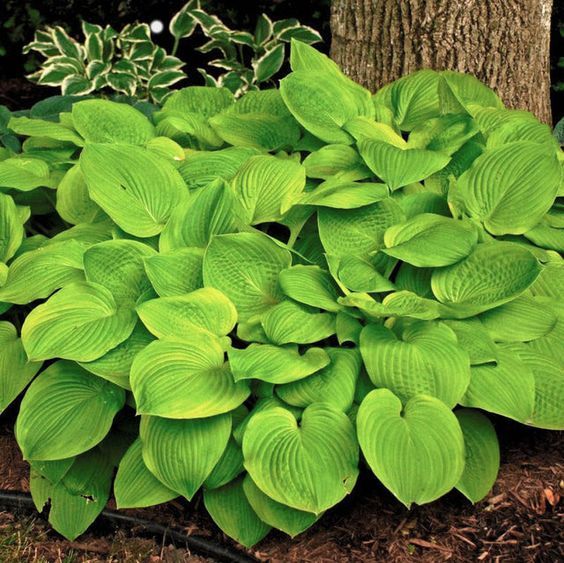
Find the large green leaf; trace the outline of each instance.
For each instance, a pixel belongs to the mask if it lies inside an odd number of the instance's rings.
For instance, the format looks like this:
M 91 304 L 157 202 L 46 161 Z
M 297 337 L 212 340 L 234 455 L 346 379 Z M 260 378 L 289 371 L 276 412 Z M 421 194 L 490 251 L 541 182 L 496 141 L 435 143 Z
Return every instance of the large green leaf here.
M 367 178 L 371 176 L 371 172 L 364 164 L 361 158 L 356 150 L 350 146 L 343 144 L 331 144 L 322 147 L 318 150 L 309 154 L 303 161 L 307 176 L 311 178 L 329 179 L 336 174 L 346 172 L 348 180 L 358 180 Z
M 276 393 L 283 401 L 291 405 L 304 408 L 317 402 L 325 402 L 345 412 L 349 410 L 353 403 L 355 390 L 362 363 L 360 355 L 357 350 L 352 350 L 336 348 L 326 348 L 325 350 L 332 362 L 317 373 L 303 379 L 276 387 Z
M 143 243 L 131 240 L 113 240 L 96 244 L 87 249 L 83 258 L 86 281 L 99 284 L 107 288 L 119 304 L 133 305 L 137 300 L 151 289 L 151 285 L 145 273 L 144 258 L 156 255 L 155 250 Z
M 209 243 L 214 235 L 230 233 L 234 233 L 243 229 L 247 223 L 247 214 L 239 199 L 231 187 L 220 179 L 199 190 L 188 201 L 180 205 L 172 212 L 171 216 L 160 237 L 159 246 L 160 251 L 164 252 L 187 247 L 198 247 L 205 248 Z
M 360 446 L 371 469 L 384 485 L 408 508 L 412 503 L 421 504 L 431 502 L 449 491 L 458 483 L 463 472 L 465 460 L 463 433 L 455 416 L 443 402 L 435 398 L 423 395 L 412 397 L 404 407 L 399 398 L 387 389 L 378 389 L 369 393 L 360 406 L 357 417 L 357 429 Z
M 243 488 L 248 501 L 253 509 L 261 520 L 267 524 L 273 527 L 283 531 L 293 538 L 304 531 L 315 523 L 317 519 L 316 515 L 312 513 L 294 509 L 272 499 L 260 490 L 252 480 L 248 474 L 243 481 Z
M 213 238 L 204 256 L 204 286 L 218 288 L 233 302 L 237 310 L 240 322 L 244 322 L 254 315 L 261 314 L 280 301 L 282 296 L 278 283 L 278 273 L 291 265 L 291 254 L 264 234 L 256 232 L 220 235 Z
M 176 296 L 192 292 L 203 286 L 203 272 L 202 274 L 204 250 L 200 248 L 181 248 L 168 252 L 164 252 L 157 255 L 147 257 L 144 262 L 147 275 L 152 285 L 159 296 L 164 297 Z
M 84 176 L 79 165 L 76 164 L 66 172 L 57 188 L 56 197 L 56 211 L 66 222 L 76 225 L 82 223 L 90 223 L 105 215 L 98 205 L 90 198 Z
M 339 312 L 342 308 L 337 301 L 339 296 L 338 291 L 329 273 L 318 266 L 311 266 L 297 265 L 280 272 L 279 281 L 281 289 L 287 296 L 296 301 L 310 306 L 323 309 L 332 312 Z
M 9 322 L 5 321 L 0 321 L 0 414 L 26 387 L 41 367 L 41 363 L 35 362 L 30 362 L 27 358 L 21 340 L 18 336 L 16 328 Z
M 441 267 L 453 264 L 468 256 L 478 242 L 478 232 L 474 225 L 469 222 L 461 221 L 429 213 L 422 213 L 403 223 L 394 225 L 387 229 L 384 235 L 384 241 L 386 248 L 381 250 L 389 255 L 402 260 L 417 267 Z
M 346 415 L 334 407 L 321 403 L 317 403 L 310 406 L 304 411 L 299 425 L 293 414 L 284 408 L 276 407 L 267 409 L 253 416 L 247 426 L 243 440 L 243 450 L 245 466 L 254 482 L 263 492 L 275 501 L 299 510 L 319 514 L 342 500 L 353 488 L 358 475 L 358 446 L 352 424 Z
M 405 403 L 413 397 L 423 394 L 438 398 L 451 408 L 455 406 L 464 394 L 470 381 L 470 363 L 468 355 L 459 347 L 455 333 L 444 324 L 416 321 L 407 325 L 398 337 L 391 329 L 379 324 L 369 324 L 363 329 L 360 339 L 360 349 L 370 378 L 376 387 L 388 388 Z
M 255 379 L 276 384 L 284 384 L 302 379 L 318 371 L 328 365 L 331 360 L 327 353 L 322 349 L 313 347 L 306 350 L 304 354 L 300 354 L 296 346 L 276 346 L 268 344 L 252 344 L 245 349 L 230 348 L 228 354 L 231 370 L 236 381 L 248 379 Z
M 459 409 L 455 413 L 463 433 L 465 449 L 465 463 L 464 472 L 455 487 L 472 502 L 477 502 L 485 497 L 491 489 L 497 477 L 500 461 L 499 445 L 494 427 L 487 417 L 478 411 L 470 409 Z
M 217 336 L 224 336 L 232 331 L 237 320 L 237 312 L 231 301 L 220 291 L 210 287 L 198 289 L 188 294 L 171 297 L 164 297 L 144 302 L 137 307 L 137 311 L 145 326 L 157 337 L 189 342 L 202 331 L 209 332 Z
M 67 285 L 43 304 L 38 306 L 27 316 L 22 329 L 22 341 L 28 357 L 32 360 L 59 358 L 85 362 L 97 359 L 128 338 L 132 332 L 136 323 L 136 316 L 134 311 L 119 306 L 108 289 L 98 284 L 84 282 Z
M 39 119 L 32 119 L 28 117 L 23 116 L 19 117 L 11 117 L 8 127 L 15 133 L 31 137 L 39 137 L 69 142 L 79 146 L 84 146 L 84 140 L 72 129 L 61 123 Z
M 138 413 L 177 419 L 190 419 L 208 417 L 228 412 L 243 403 L 250 393 L 248 385 L 244 382 L 235 383 L 228 366 L 224 362 L 224 352 L 219 341 L 209 334 L 195 332 L 185 342 L 157 341 L 150 344 L 136 356 L 131 369 L 131 385 L 135 398 Z
M 14 256 L 21 244 L 24 237 L 24 233 L 23 222 L 16 205 L 12 197 L 6 194 L 0 193 L 0 262 L 6 262 Z
M 137 438 L 129 448 L 120 463 L 114 483 L 114 493 L 118 509 L 129 508 L 146 507 L 170 501 L 176 497 L 177 493 L 164 485 L 150 472 L 143 461 L 141 440 Z
M 271 527 L 259 518 L 249 502 L 243 488 L 243 479 L 239 478 L 219 488 L 204 491 L 204 504 L 210 515 L 214 521 L 222 531 L 235 540 L 246 547 L 250 547 L 257 543 L 269 533 Z
M 533 228 L 542 218 L 551 207 L 557 194 L 561 179 L 561 171 L 556 155 L 540 144 L 523 141 L 488 150 L 475 160 L 471 168 L 460 177 L 449 197 L 456 207 L 460 207 L 473 217 L 482 221 L 486 229 L 494 235 L 521 234 Z
M 470 383 L 464 397 L 460 402 L 464 406 L 478 408 L 523 422 L 531 422 L 535 405 L 535 378 L 531 369 L 518 357 L 516 353 L 498 348 L 495 363 L 472 366 Z
M 216 89 L 198 86 L 190 86 L 192 87 L 183 88 L 174 92 L 167 99 L 164 105 L 164 109 L 178 111 L 182 113 L 198 113 L 206 117 L 210 117 L 218 113 L 233 104 L 233 96 L 229 90 L 225 88 L 218 88 Z
M 523 295 L 495 309 L 491 309 L 479 316 L 481 322 L 493 340 L 500 342 L 524 342 L 543 337 L 551 331 L 558 321 L 557 315 L 551 307 L 551 302 L 544 299 Z
M 138 321 L 133 331 L 129 337 L 121 343 L 99 358 L 95 360 L 87 362 L 79 362 L 82 367 L 88 371 L 128 390 L 132 389 L 129 382 L 132 363 L 134 359 L 148 344 L 154 340 L 153 335 L 149 333 L 140 321 Z
M 245 162 L 232 180 L 232 185 L 246 210 L 251 224 L 277 221 L 299 200 L 305 186 L 305 168 L 293 160 L 273 157 L 275 156 L 253 156 Z
M 389 143 L 367 139 L 359 142 L 359 151 L 369 168 L 394 190 L 422 180 L 444 168 L 450 162 L 450 157 L 440 152 L 421 149 L 401 148 Z
M 111 383 L 87 372 L 73 362 L 61 361 L 50 365 L 30 386 L 22 402 L 16 425 L 16 437 L 25 459 L 37 460 L 54 460 L 68 458 L 91 449 L 105 437 L 111 427 L 114 416 L 124 406 L 125 394 L 122 389 Z
M 141 419 L 140 433 L 143 459 L 147 467 L 159 481 L 172 490 L 190 500 L 211 472 L 225 450 L 231 431 L 231 415 L 225 414 L 202 419 L 182 420 L 174 420 L 144 415 Z
M 106 455 L 101 448 L 96 448 L 77 458 L 59 483 L 53 484 L 33 470 L 31 473 L 30 488 L 34 503 L 38 511 L 42 511 L 50 500 L 49 523 L 68 540 L 73 540 L 84 532 L 90 526 L 105 507 L 109 498 L 113 468 Z
M 72 104 L 72 119 L 74 126 L 83 138 L 92 143 L 127 143 L 133 145 L 143 145 L 155 136 L 154 127 L 150 122 L 140 111 L 129 105 L 101 99 L 91 99 Z
M 50 170 L 47 163 L 37 158 L 19 157 L 15 157 L 0 161 L 0 188 L 13 188 L 20 191 L 25 192 L 33 190 L 39 187 L 55 187 L 56 183 L 50 175 Z
M 6 282 L 0 289 L 0 300 L 18 304 L 26 304 L 36 300 L 46 298 L 56 290 L 72 283 L 84 281 L 83 262 L 84 246 L 74 240 L 68 240 L 40 246 L 39 248 L 25 252 L 14 259 L 9 268 Z
M 90 196 L 124 231 L 139 237 L 151 237 L 161 232 L 172 211 L 187 197 L 188 191 L 181 177 L 172 164 L 166 160 L 143 148 L 122 144 L 88 144 L 81 153 L 80 166 L 85 178 Z
M 218 488 L 230 482 L 244 471 L 242 450 L 239 443 L 232 436 L 228 442 L 227 446 L 218 462 L 215 466 L 213 470 L 204 482 L 204 487 L 208 489 Z M 233 413 L 233 427 L 237 424 L 236 418 L 237 408 Z M 243 405 L 238 408 L 246 413 L 246 409 Z
M 541 272 L 541 265 L 533 254 L 523 246 L 508 242 L 493 241 L 477 245 L 469 256 L 456 264 L 443 268 L 434 270 L 431 279 L 431 285 L 434 296 L 443 304 L 467 307 L 469 312 L 466 316 L 470 316 L 503 304 L 519 296 L 533 284 Z
M 375 114 L 368 91 L 345 77 L 334 72 L 329 72 L 323 70 L 302 70 L 294 71 L 280 82 L 280 91 L 285 104 L 296 119 L 308 131 L 317 137 L 328 143 L 352 144 L 353 139 L 343 128 L 347 121 L 355 117 L 364 115 L 371 117 Z
M 329 337 L 335 333 L 335 316 L 329 313 L 320 313 L 315 310 L 295 302 L 287 300 L 280 303 L 269 310 L 261 318 L 261 323 L 266 336 L 272 344 L 282 345 L 291 343 L 306 344 L 317 342 Z
M 358 209 L 337 209 L 323 208 L 318 211 L 319 236 L 326 253 L 338 256 L 365 256 L 384 247 L 384 234 L 387 228 L 404 220 L 405 216 L 399 205 L 393 199 L 389 198 Z

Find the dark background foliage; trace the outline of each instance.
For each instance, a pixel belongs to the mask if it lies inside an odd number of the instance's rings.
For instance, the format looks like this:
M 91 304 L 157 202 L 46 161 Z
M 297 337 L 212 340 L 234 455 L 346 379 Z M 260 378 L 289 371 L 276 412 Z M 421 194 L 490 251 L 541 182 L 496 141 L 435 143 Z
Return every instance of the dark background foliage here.
M 0 81 L 13 83 L 36 68 L 38 61 L 33 54 L 25 56 L 21 53 L 23 45 L 32 39 L 34 30 L 39 26 L 50 24 L 61 24 L 72 34 L 79 35 L 81 19 L 101 24 L 109 23 L 118 29 L 127 23 L 138 20 L 148 22 L 158 18 L 167 24 L 171 17 L 184 4 L 183 0 L 124 0 L 113 2 L 101 0 L 0 0 Z M 317 47 L 327 52 L 330 44 L 329 12 L 330 0 L 259 0 L 235 3 L 231 0 L 204 0 L 203 5 L 207 11 L 218 16 L 227 24 L 234 28 L 252 30 L 259 14 L 265 12 L 274 19 L 293 17 L 321 32 L 326 42 Z M 551 49 L 553 93 L 552 97 L 554 118 L 555 122 L 564 115 L 564 2 L 555 1 L 554 5 L 552 42 Z M 187 63 L 185 69 L 191 79 L 199 85 L 201 79 L 195 68 L 204 65 L 209 56 L 199 54 L 194 48 L 203 43 L 203 38 L 196 33 L 193 37 L 182 42 L 178 55 Z M 173 43 L 167 31 L 153 38 L 166 48 L 171 49 Z M 47 95 L 47 89 L 41 88 L 30 95 L 40 98 Z M 2 94 L 2 87 L 0 83 L 0 99 Z

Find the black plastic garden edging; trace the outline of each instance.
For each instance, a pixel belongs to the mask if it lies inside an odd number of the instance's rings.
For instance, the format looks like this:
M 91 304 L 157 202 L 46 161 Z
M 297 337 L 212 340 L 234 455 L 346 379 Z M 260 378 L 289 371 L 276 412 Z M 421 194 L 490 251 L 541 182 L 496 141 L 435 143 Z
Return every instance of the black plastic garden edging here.
M 166 535 L 176 542 L 186 544 L 191 550 L 200 555 L 213 558 L 219 561 L 234 563 L 255 563 L 256 559 L 247 555 L 199 536 L 187 535 L 151 521 L 125 515 L 106 509 L 101 513 L 100 517 L 118 526 L 127 524 L 141 527 L 146 535 Z M 27 493 L 0 490 L 0 507 L 21 509 L 27 512 L 36 511 L 31 495 Z

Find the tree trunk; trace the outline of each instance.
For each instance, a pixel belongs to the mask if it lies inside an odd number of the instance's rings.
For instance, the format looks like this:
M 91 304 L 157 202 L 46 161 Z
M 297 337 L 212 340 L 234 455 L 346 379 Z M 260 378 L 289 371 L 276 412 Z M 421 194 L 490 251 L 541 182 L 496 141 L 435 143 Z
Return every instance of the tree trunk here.
M 332 46 L 330 55 L 343 69 L 346 74 L 372 91 L 408 73 L 422 68 L 447 69 L 472 73 L 495 90 L 507 106 L 531 111 L 542 121 L 551 124 L 549 47 L 552 0 L 333 0 L 331 12 Z

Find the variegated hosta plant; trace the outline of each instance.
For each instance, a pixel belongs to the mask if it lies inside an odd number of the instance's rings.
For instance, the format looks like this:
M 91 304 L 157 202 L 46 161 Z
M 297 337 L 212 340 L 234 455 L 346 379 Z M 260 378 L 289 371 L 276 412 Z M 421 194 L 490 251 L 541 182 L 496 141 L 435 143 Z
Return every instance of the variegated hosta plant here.
M 82 27 L 84 42 L 80 43 L 68 35 L 62 27 L 55 26 L 36 31 L 34 40 L 25 47 L 24 52 L 35 51 L 45 58 L 39 70 L 27 77 L 40 85 L 60 87 L 63 95 L 83 95 L 95 92 L 114 92 L 158 103 L 162 102 L 170 92 L 170 87 L 186 77 L 182 69 L 184 63 L 154 43 L 148 25 L 140 23 L 128 24 L 119 32 L 110 26 L 103 27 L 83 21 Z
M 564 428 L 563 338 L 564 334 L 564 234 L 562 153 L 547 127 L 525 112 L 505 109 L 496 95 L 470 75 L 426 70 L 402 78 L 373 95 L 344 76 L 333 62 L 305 44 L 293 43 L 290 73 L 276 90 L 249 92 L 236 102 L 225 88 L 189 87 L 173 93 L 151 121 L 133 107 L 105 100 L 70 101 L 54 118 L 53 101 L 9 121 L 9 130 L 23 139 L 22 153 L 0 152 L 0 299 L 4 313 L 0 334 L 0 410 L 26 389 L 15 426 L 18 443 L 31 466 L 31 491 L 39 510 L 50 501 L 50 523 L 69 539 L 83 533 L 113 494 L 119 508 L 142 507 L 199 494 L 218 527 L 247 547 L 261 540 L 273 526 L 293 536 L 305 530 L 353 489 L 360 469 L 367 468 L 405 505 L 428 503 L 455 488 L 474 503 L 486 495 L 496 479 L 500 452 L 489 412 L 547 430 Z

